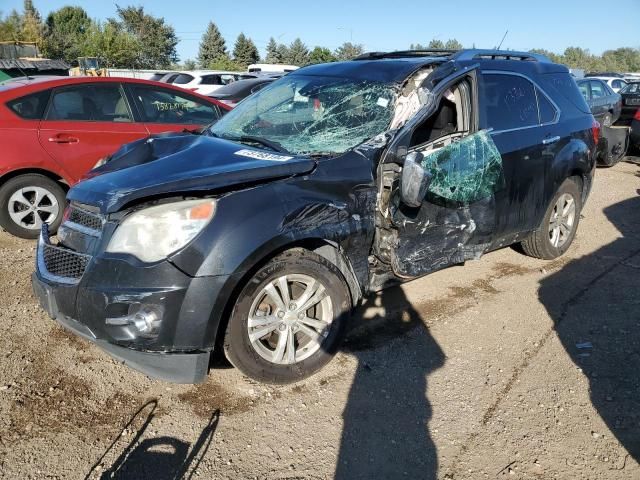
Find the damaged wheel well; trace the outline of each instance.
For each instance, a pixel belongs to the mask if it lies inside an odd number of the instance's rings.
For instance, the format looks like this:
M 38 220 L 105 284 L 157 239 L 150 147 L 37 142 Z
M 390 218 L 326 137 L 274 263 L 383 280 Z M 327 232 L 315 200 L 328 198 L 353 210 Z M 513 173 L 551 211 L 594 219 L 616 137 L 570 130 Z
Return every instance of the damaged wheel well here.
M 340 271 L 348 286 L 352 304 L 357 305 L 363 295 L 363 288 L 358 282 L 348 258 L 342 253 L 334 242 L 319 238 L 307 238 L 283 245 L 257 261 L 244 274 L 237 282 L 224 308 L 216 333 L 215 342 L 217 346 L 215 350 L 222 351 L 221 347 L 224 336 L 233 308 L 240 293 L 246 284 L 255 274 L 259 270 L 271 260 L 286 251 L 298 249 L 303 249 L 316 253 L 331 262 Z

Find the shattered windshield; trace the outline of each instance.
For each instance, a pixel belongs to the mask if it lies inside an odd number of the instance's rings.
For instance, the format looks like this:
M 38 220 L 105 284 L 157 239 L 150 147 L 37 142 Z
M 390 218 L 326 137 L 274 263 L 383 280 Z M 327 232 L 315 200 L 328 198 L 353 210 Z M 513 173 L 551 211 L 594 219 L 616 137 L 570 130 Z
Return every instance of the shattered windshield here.
M 237 141 L 250 137 L 263 139 L 294 154 L 340 154 L 381 133 L 388 129 L 393 115 L 395 92 L 393 85 L 374 82 L 335 77 L 293 75 L 282 78 L 243 101 L 210 128 L 210 133 L 218 137 Z

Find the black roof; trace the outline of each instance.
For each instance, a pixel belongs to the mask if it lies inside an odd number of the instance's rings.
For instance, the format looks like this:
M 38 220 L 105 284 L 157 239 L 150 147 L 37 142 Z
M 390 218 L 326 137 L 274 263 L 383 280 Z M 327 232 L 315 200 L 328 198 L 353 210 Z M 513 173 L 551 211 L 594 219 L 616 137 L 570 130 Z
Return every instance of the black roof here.
M 288 74 L 288 76 L 303 75 L 326 76 L 344 77 L 360 80 L 378 81 L 384 83 L 400 83 L 417 70 L 426 65 L 446 61 L 447 57 L 407 57 L 403 58 L 389 58 L 339 62 L 313 65 L 301 68 Z
M 548 57 L 539 54 L 527 52 L 476 49 L 458 50 L 432 49 L 434 50 L 415 50 L 388 52 L 372 52 L 364 54 L 350 61 L 313 65 L 299 69 L 288 75 L 310 75 L 343 77 L 387 83 L 401 83 L 414 72 L 426 65 L 450 62 L 461 67 L 476 64 L 480 64 L 484 70 L 501 70 L 535 74 L 536 73 L 569 72 L 565 66 L 553 63 Z

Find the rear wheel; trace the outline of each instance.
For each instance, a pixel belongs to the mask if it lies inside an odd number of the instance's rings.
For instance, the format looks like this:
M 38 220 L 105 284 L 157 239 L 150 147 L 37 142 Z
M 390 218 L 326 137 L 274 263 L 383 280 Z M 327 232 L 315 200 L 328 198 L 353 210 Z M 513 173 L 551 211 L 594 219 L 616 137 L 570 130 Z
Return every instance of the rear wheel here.
M 290 383 L 304 379 L 320 369 L 331 360 L 343 337 L 351 304 L 347 285 L 337 268 L 327 260 L 309 251 L 296 249 L 284 253 L 274 258 L 254 275 L 242 290 L 235 304 L 225 335 L 224 344 L 225 352 L 229 361 L 246 375 L 255 380 L 272 383 Z
M 65 202 L 65 192 L 59 183 L 43 175 L 37 174 L 26 174 L 10 179 L 0 187 L 0 225 L 8 232 L 18 237 L 30 239 L 37 238 L 43 223 L 48 223 L 53 234 L 61 223 Z
M 578 227 L 581 209 L 581 191 L 577 179 L 569 177 L 560 187 L 551 202 L 540 226 L 532 235 L 520 244 L 527 255 L 543 259 L 554 259 L 564 254 L 573 242 Z

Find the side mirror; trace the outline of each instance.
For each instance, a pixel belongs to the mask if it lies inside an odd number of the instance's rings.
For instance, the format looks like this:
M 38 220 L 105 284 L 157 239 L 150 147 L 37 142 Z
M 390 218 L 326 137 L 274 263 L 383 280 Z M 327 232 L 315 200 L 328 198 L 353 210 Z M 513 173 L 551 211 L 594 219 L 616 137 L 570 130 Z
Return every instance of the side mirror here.
M 419 207 L 426 195 L 427 190 L 431 182 L 432 178 L 423 168 L 420 164 L 424 157 L 420 152 L 410 152 L 405 158 L 404 164 L 401 177 L 401 186 L 400 191 L 402 202 L 411 207 Z

